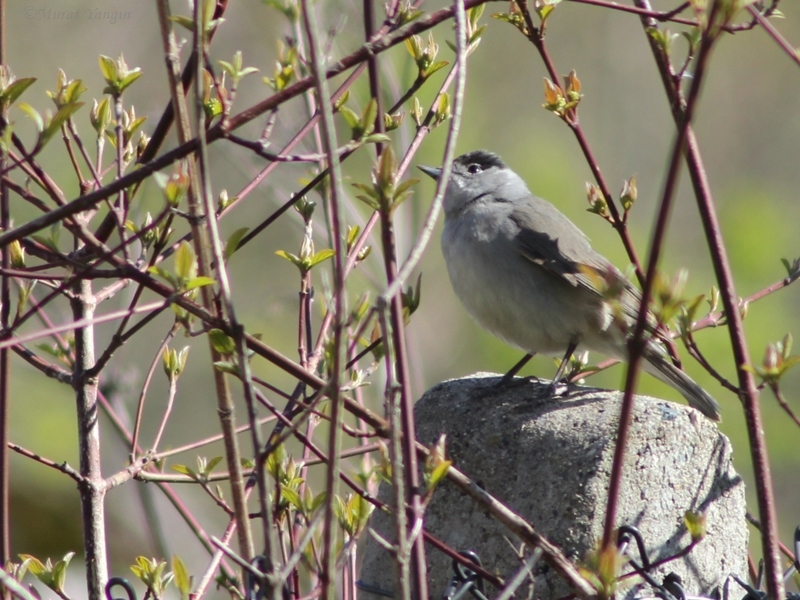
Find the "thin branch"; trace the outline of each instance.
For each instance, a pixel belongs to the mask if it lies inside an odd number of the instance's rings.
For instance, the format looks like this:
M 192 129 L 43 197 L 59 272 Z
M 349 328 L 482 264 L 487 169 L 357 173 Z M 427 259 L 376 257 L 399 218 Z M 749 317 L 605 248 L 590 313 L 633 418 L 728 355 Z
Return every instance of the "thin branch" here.
M 342 242 L 342 218 L 341 203 L 344 196 L 342 189 L 342 177 L 339 158 L 336 151 L 337 145 L 330 91 L 325 73 L 323 52 L 319 44 L 319 28 L 315 9 L 308 0 L 301 0 L 309 49 L 310 67 L 322 114 L 321 124 L 322 140 L 327 156 L 330 182 L 328 201 L 325 205 L 325 213 L 330 239 L 330 246 L 334 249 L 333 264 L 333 304 L 330 308 L 333 314 L 332 357 L 327 393 L 331 400 L 331 426 L 329 432 L 328 454 L 330 462 L 326 474 L 326 497 L 324 509 L 325 516 L 323 530 L 324 559 L 321 572 L 322 598 L 331 600 L 335 597 L 336 537 L 336 526 L 335 507 L 340 469 L 339 448 L 341 441 L 341 431 L 339 425 L 341 417 L 341 374 L 343 363 L 343 329 L 346 316 L 344 257 Z
M 758 391 L 752 374 L 741 366 L 750 364 L 750 360 L 731 269 L 710 187 L 700 155 L 697 141 L 691 128 L 687 125 L 681 129 L 686 129 L 686 159 L 690 177 L 695 194 L 728 322 L 728 327 L 739 380 L 740 396 L 743 402 L 754 472 L 759 511 L 764 526 L 761 532 L 768 595 L 772 598 L 783 598 L 783 586 L 780 559 L 778 549 L 777 515 L 772 487 L 772 480 L 758 398 Z M 686 121 L 685 116 L 686 109 L 678 91 L 671 84 L 671 69 L 668 59 L 650 35 L 646 35 L 655 58 L 672 110 L 674 119 L 679 126 Z M 635 4 L 643 8 L 650 9 L 649 0 L 635 0 Z M 643 26 L 647 28 L 655 25 L 651 20 L 643 18 Z M 719 5 L 715 1 L 712 10 Z
M 66 462 L 59 463 L 41 456 L 14 443 L 8 441 L 7 447 L 20 455 L 61 472 L 67 475 L 79 484 L 85 483 L 85 479 L 82 474 L 72 467 Z
M 715 33 L 706 28 L 702 35 L 693 78 L 670 156 L 670 160 L 651 242 L 646 275 L 643 284 L 642 295 L 633 334 L 628 344 L 629 357 L 613 460 L 603 534 L 602 548 L 610 548 L 614 543 L 619 495 L 622 479 L 622 472 L 637 382 L 646 342 L 645 334 L 648 320 L 649 304 L 656 278 L 657 271 L 677 187 L 679 171 L 690 126 L 693 117 L 711 50 L 716 39 Z M 714 2 L 710 11 L 709 22 L 713 23 L 717 17 L 720 2 Z

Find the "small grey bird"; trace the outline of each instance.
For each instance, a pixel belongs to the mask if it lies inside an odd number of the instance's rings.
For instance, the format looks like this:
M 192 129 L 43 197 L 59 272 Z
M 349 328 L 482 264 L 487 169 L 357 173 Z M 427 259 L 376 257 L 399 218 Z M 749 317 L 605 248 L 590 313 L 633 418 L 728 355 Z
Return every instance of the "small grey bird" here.
M 593 249 L 584 233 L 552 204 L 532 194 L 523 180 L 495 154 L 479 149 L 460 156 L 454 162 L 444 198 L 445 224 L 442 236 L 442 249 L 453 288 L 469 313 L 488 331 L 511 345 L 531 354 L 565 355 L 554 381 L 559 380 L 565 365 L 576 348 L 591 350 L 621 360 L 627 360 L 627 336 L 632 334 L 641 296 L 620 271 Z M 694 408 L 716 422 L 720 417 L 717 402 L 684 372 L 672 364 L 660 343 L 651 339 L 644 349 L 645 370 L 678 390 Z M 421 170 L 436 180 L 440 177 L 441 168 L 420 166 Z M 616 290 L 616 297 L 609 297 L 607 289 Z

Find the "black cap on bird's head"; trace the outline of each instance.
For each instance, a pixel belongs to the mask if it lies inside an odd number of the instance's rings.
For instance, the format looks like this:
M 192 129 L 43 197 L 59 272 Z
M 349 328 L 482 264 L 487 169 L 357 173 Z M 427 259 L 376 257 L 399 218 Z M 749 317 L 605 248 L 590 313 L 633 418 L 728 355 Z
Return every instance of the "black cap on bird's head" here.
M 487 170 L 493 167 L 501 169 L 507 168 L 507 166 L 499 156 L 486 150 L 475 150 L 462 155 L 456 158 L 453 162 L 453 170 L 457 173 L 473 173 Z M 419 166 L 418 168 L 435 180 L 438 180 L 442 171 L 441 167 Z

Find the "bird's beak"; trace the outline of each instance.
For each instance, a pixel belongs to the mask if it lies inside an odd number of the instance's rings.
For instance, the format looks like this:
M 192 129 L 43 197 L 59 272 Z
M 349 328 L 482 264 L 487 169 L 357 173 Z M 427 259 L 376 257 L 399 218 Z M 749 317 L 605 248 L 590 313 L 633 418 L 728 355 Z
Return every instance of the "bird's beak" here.
M 426 174 L 435 180 L 438 180 L 441 174 L 442 170 L 441 168 L 419 165 L 418 168 Z

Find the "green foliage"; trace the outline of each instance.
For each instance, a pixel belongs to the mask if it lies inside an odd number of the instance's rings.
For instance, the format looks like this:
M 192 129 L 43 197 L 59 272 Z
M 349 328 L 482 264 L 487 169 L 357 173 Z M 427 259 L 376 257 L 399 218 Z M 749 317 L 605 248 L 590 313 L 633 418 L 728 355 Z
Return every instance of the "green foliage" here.
M 686 511 L 684 515 L 684 523 L 691 536 L 692 542 L 697 542 L 703 539 L 707 532 L 706 515 L 699 513 L 695 513 L 691 511 Z
M 48 235 L 35 234 L 31 235 L 32 239 L 51 251 L 57 254 L 61 253 L 59 246 L 59 241 L 62 229 L 62 223 L 59 221 L 51 226 L 48 231 L 49 231 Z
M 300 6 L 298 0 L 261 0 L 267 5 L 281 12 L 290 22 L 294 23 L 299 19 L 300 11 Z
M 16 319 L 20 318 L 25 310 L 32 293 L 38 282 L 37 280 L 32 279 L 23 282 L 19 285 L 18 292 L 18 299 L 17 304 Z
M 162 365 L 169 380 L 172 382 L 176 381 L 182 373 L 185 367 L 188 356 L 189 346 L 185 346 L 182 350 L 179 351 L 165 347 L 162 353 Z
M 154 180 L 161 190 L 169 206 L 174 208 L 178 207 L 188 191 L 190 183 L 187 167 L 185 163 L 182 163 L 176 167 L 172 174 L 168 177 L 161 173 L 154 173 Z
M 177 292 L 190 292 L 195 290 L 200 287 L 214 284 L 214 280 L 205 276 L 197 277 L 197 260 L 191 245 L 184 240 L 179 246 L 175 254 L 175 273 L 173 274 L 166 270 L 158 266 L 151 267 L 149 271 L 161 277 L 169 282 Z M 192 297 L 195 295 L 191 294 L 188 296 Z
M 143 556 L 137 556 L 135 564 L 130 567 L 131 571 L 145 584 L 148 593 L 152 595 L 154 599 L 159 600 L 163 595 L 167 585 L 172 581 L 174 574 L 170 572 L 165 574 L 167 562 L 156 558 L 148 559 Z
M 638 194 L 635 175 L 630 177 L 630 178 L 624 181 L 622 190 L 620 194 L 620 202 L 626 214 L 631 209 L 637 198 Z
M 403 0 L 398 9 L 397 18 L 398 26 L 401 27 L 409 23 L 423 15 L 424 11 L 415 8 L 412 4 L 410 0 Z
M 346 248 L 348 256 L 354 248 L 359 237 L 361 230 L 360 226 L 354 225 L 356 226 L 349 226 L 346 235 Z M 371 252 L 372 247 L 368 245 L 363 245 L 356 256 L 356 262 L 360 262 L 367 258 Z
M 767 385 L 774 389 L 778 385 L 780 380 L 789 369 L 800 363 L 800 355 L 791 355 L 793 340 L 791 334 L 787 333 L 782 340 L 776 342 L 772 342 L 767 345 L 761 365 L 756 366 L 752 365 L 743 365 L 743 368 L 758 375 Z
M 249 227 L 243 227 L 236 230 L 229 236 L 224 249 L 224 254 L 227 261 L 237 251 L 242 240 L 250 229 Z
M 664 54 L 669 58 L 674 40 L 678 37 L 678 34 L 671 33 L 668 28 L 660 29 L 656 27 L 648 27 L 646 30 L 647 34 L 652 38 Z
M 172 560 L 172 574 L 174 578 L 174 582 L 180 593 L 182 600 L 187 600 L 190 596 L 192 584 L 192 579 L 185 564 L 178 555 L 173 555 Z
M 670 281 L 660 272 L 656 273 L 652 294 L 653 304 L 652 309 L 658 324 L 669 327 L 682 312 L 686 302 L 683 295 L 688 277 L 688 271 L 681 268 Z
M 16 269 L 24 269 L 26 264 L 25 257 L 25 251 L 24 249 L 18 240 L 14 240 L 8 245 L 7 249 L 9 256 L 11 266 Z
M 302 274 L 309 272 L 312 268 L 335 255 L 335 251 L 331 249 L 325 249 L 315 253 L 303 252 L 301 247 L 301 252 L 300 256 L 281 250 L 274 252 L 279 256 L 287 260 L 296 266 Z
M 136 133 L 146 121 L 147 117 L 137 117 L 135 111 L 135 107 L 131 106 L 128 111 L 122 111 L 119 121 L 114 125 L 119 125 L 122 135 L 122 148 L 129 152 L 133 149 L 128 147 Z M 106 133 L 107 138 L 116 149 L 117 143 L 117 138 L 115 129 L 108 129 Z M 130 160 L 131 156 L 126 159 Z
M 108 97 L 104 98 L 98 103 L 96 99 L 93 102 L 93 106 L 90 112 L 90 121 L 97 134 L 98 138 L 102 138 L 112 122 L 111 106 Z
M 303 195 L 294 203 L 294 208 L 303 219 L 304 223 L 309 223 L 314 213 L 316 206 L 316 202 L 310 200 L 307 196 Z
M 405 113 L 399 112 L 391 115 L 387 113 L 384 114 L 384 126 L 386 131 L 392 131 L 400 127 L 404 119 Z
M 44 118 L 33 107 L 26 103 L 21 103 L 18 107 L 22 110 L 34 121 L 38 134 L 35 151 L 37 151 L 46 145 L 56 133 L 60 132 L 62 126 L 64 126 L 74 113 L 82 107 L 84 103 L 80 102 L 76 102 L 60 106 L 54 116 L 48 112 Z
M 492 15 L 492 18 L 509 23 L 521 32 L 523 35 L 528 36 L 530 32 L 529 31 L 525 19 L 516 2 L 510 2 L 509 13 L 496 13 Z
M 344 499 L 338 496 L 335 499 L 334 510 L 340 526 L 350 538 L 356 537 L 364 528 L 374 508 L 364 497 L 359 494 L 351 493 Z
M 626 559 L 615 545 L 612 544 L 604 548 L 599 549 L 590 553 L 585 562 L 579 569 L 580 574 L 593 586 L 600 598 L 613 598 L 619 584 L 619 575 Z
M 258 72 L 258 69 L 254 67 L 243 67 L 243 56 L 241 51 L 236 51 L 231 62 L 227 62 L 222 60 L 218 61 L 223 70 L 230 78 L 234 89 L 238 87 L 241 80 L 247 75 Z
M 405 322 L 408 323 L 410 316 L 419 308 L 421 301 L 421 280 L 422 274 L 420 273 L 417 278 L 416 287 L 410 285 L 405 291 L 401 292 L 401 298 Z
M 564 89 L 559 87 L 546 77 L 544 79 L 545 103 L 541 106 L 563 119 L 567 120 L 569 110 L 575 110 L 583 97 L 581 93 L 581 83 L 576 74 L 575 70 L 572 70 L 569 75 L 564 77 Z
M 351 140 L 358 141 L 364 140 L 371 135 L 375 128 L 375 122 L 377 115 L 377 101 L 373 97 L 367 104 L 360 116 L 354 111 L 342 103 L 337 110 L 344 118 L 351 130 Z M 378 141 L 385 141 L 389 139 L 385 138 Z
M 391 146 L 387 146 L 382 153 L 372 173 L 372 186 L 355 182 L 352 185 L 365 193 L 356 197 L 374 210 L 386 213 L 390 215 L 399 205 L 411 195 L 411 187 L 418 183 L 419 179 L 410 179 L 397 185 L 398 167 L 394 153 Z
M 44 564 L 34 556 L 27 554 L 19 554 L 20 558 L 24 561 L 24 565 L 30 573 L 34 575 L 40 582 L 61 596 L 65 595 L 64 585 L 66 576 L 66 571 L 69 564 L 75 553 L 70 551 L 60 560 L 54 563 L 48 558 Z
M 596 184 L 588 182 L 586 184 L 587 200 L 590 206 L 587 211 L 600 216 L 607 220 L 611 221 L 611 216 L 609 211 L 607 202 L 600 189 Z
M 422 40 L 420 36 L 413 35 L 405 39 L 405 45 L 415 62 L 418 70 L 417 78 L 421 82 L 426 81 L 429 77 L 449 64 L 449 61 L 435 61 L 440 46 L 435 42 L 432 31 L 429 31 L 428 40 L 427 44 L 423 44 Z
M 141 68 L 129 69 L 121 53 L 117 61 L 105 55 L 100 55 L 99 62 L 101 72 L 107 84 L 103 91 L 108 94 L 114 97 L 118 97 L 135 81 L 142 75 Z
M 469 55 L 477 48 L 480 43 L 481 38 L 488 25 L 479 25 L 479 21 L 485 9 L 486 4 L 481 4 L 468 10 L 467 11 L 466 34 L 466 54 Z M 446 42 L 455 53 L 457 49 L 455 44 L 448 41 Z
M 224 22 L 224 19 L 212 19 L 216 8 L 216 0 L 196 0 L 201 2 L 201 8 L 200 15 L 201 21 L 200 30 L 203 34 L 205 39 L 220 23 Z M 171 20 L 193 33 L 195 32 L 195 22 L 193 17 L 181 16 L 171 16 Z
M 228 357 L 234 355 L 236 352 L 236 346 L 235 341 L 221 330 L 217 329 L 211 329 L 208 333 L 212 346 L 215 350 L 215 351 L 224 356 Z
M 411 113 L 415 123 L 419 127 L 422 125 L 424 113 L 420 102 L 418 98 L 414 96 L 413 103 L 413 107 Z
M 310 518 L 317 509 L 324 503 L 325 497 L 324 492 L 315 496 L 301 476 L 301 466 L 291 456 L 287 454 L 283 445 L 279 445 L 268 456 L 265 465 L 266 470 L 278 485 L 274 505 L 279 520 L 288 524 L 291 512 L 296 511 L 305 517 Z
M 222 461 L 223 457 L 219 456 L 208 459 L 199 455 L 197 458 L 197 468 L 196 470 L 186 465 L 179 464 L 171 466 L 172 470 L 187 476 L 199 482 L 205 483 L 209 481 L 215 467 Z
M 426 502 L 430 501 L 433 492 L 437 486 L 445 477 L 449 468 L 452 464 L 452 461 L 446 459 L 446 437 L 443 433 L 439 438 L 436 443 L 432 444 L 426 457 L 423 469 L 423 480 Z
M 81 80 L 68 81 L 63 70 L 59 68 L 59 73 L 57 81 L 57 92 L 52 92 L 48 91 L 47 94 L 54 102 L 58 109 L 75 103 L 79 100 L 80 96 L 86 89 L 82 84 Z
M 555 8 L 562 0 L 534 0 L 534 8 L 536 13 L 539 17 L 543 28 L 545 27 L 546 21 Z
M 293 46 L 286 47 L 285 43 L 278 41 L 278 55 L 272 77 L 264 77 L 263 81 L 268 85 L 276 92 L 283 90 L 295 79 L 297 73 L 298 63 L 297 48 Z
M 205 118 L 207 123 L 223 113 L 223 102 L 227 96 L 227 92 L 225 88 L 224 81 L 225 73 L 223 73 L 221 84 L 217 85 L 211 73 L 207 70 L 203 68 L 203 83 L 202 104 Z
M 5 111 L 37 80 L 33 77 L 17 79 L 7 65 L 0 65 L 0 111 Z
M 141 242 L 145 250 L 147 250 L 160 240 L 165 243 L 170 237 L 172 230 L 168 229 L 165 233 L 163 228 L 153 224 L 152 216 L 148 211 L 141 225 L 137 225 L 130 220 L 125 221 L 125 228 L 138 235 Z
M 451 117 L 451 108 L 449 95 L 446 93 L 439 94 L 439 96 L 434 107 L 434 116 L 432 124 L 434 127 L 439 125 Z

